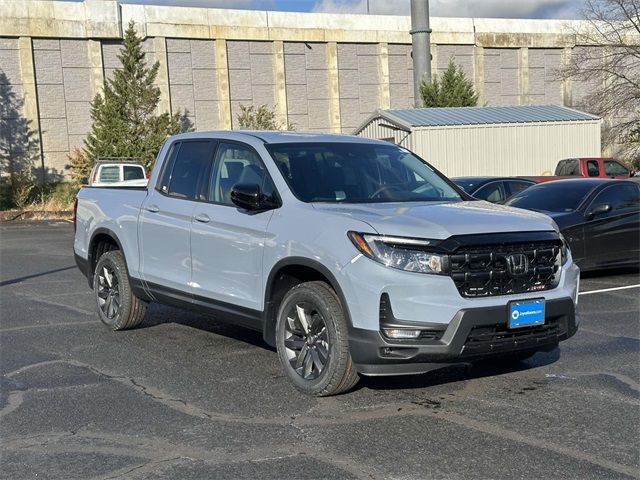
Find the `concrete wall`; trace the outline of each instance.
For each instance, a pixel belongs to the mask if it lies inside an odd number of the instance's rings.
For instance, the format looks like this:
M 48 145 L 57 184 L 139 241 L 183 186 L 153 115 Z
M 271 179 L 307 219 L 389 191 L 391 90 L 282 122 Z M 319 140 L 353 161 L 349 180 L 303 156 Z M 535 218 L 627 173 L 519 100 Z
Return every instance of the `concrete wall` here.
M 343 132 L 349 133 L 378 108 L 407 108 L 413 104 L 412 65 L 408 17 L 294 13 L 132 5 L 109 0 L 87 0 L 82 3 L 33 0 L 0 0 L 0 83 L 5 96 L 11 94 L 17 108 L 3 110 L 2 124 L 15 123 L 18 113 L 34 132 L 48 174 L 66 174 L 67 153 L 81 145 L 90 125 L 89 102 L 118 65 L 117 54 L 125 27 L 133 19 L 140 34 L 144 36 L 148 62 L 161 62 L 157 83 L 163 95 L 158 110 L 183 114 L 197 130 L 236 128 L 240 105 L 267 105 L 274 108 L 281 122 L 290 122 L 299 130 Z M 560 21 L 432 18 L 432 68 L 440 74 L 451 59 L 460 64 L 479 92 L 481 104 L 494 105 L 533 104 L 564 104 L 577 107 L 594 82 L 561 82 L 556 72 L 575 48 L 600 48 L 577 44 L 571 29 L 581 26 Z

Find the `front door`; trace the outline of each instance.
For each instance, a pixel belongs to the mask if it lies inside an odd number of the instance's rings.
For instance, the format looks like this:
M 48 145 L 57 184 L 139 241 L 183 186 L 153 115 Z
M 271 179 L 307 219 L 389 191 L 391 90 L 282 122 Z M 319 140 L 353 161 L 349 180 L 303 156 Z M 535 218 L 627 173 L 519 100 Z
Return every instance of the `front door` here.
M 585 251 L 588 265 L 592 268 L 630 262 L 638 258 L 640 239 L 640 191 L 638 186 L 630 182 L 626 182 L 606 187 L 597 195 L 586 210 L 588 220 L 584 227 Z M 609 210 L 601 213 L 591 214 L 598 206 L 609 205 Z
M 143 204 L 139 222 L 140 273 L 147 283 L 184 292 L 188 290 L 191 272 L 190 228 L 194 210 L 199 200 L 210 169 L 213 146 L 213 141 L 190 141 L 175 142 L 171 148 L 156 188 L 149 185 L 149 193 Z
M 191 230 L 192 268 L 191 286 L 195 298 L 223 306 L 228 303 L 255 311 L 263 310 L 263 252 L 268 224 L 274 211 L 254 212 L 241 209 L 232 203 L 230 197 L 232 187 L 236 184 L 259 184 L 267 195 L 275 194 L 272 182 L 257 152 L 246 144 L 234 142 L 221 142 L 217 148 L 208 186 L 207 203 L 199 203 L 194 211 Z

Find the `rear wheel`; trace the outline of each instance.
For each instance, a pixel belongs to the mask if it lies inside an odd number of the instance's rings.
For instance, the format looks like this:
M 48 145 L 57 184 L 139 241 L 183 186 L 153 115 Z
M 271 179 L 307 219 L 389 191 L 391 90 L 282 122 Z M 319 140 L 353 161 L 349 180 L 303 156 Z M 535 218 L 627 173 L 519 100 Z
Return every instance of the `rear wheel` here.
M 353 388 L 359 379 L 349 352 L 347 324 L 343 309 L 334 291 L 325 282 L 315 281 L 301 284 L 294 287 L 286 294 L 279 309 L 276 327 L 276 344 L 279 357 L 285 371 L 292 382 L 299 390 L 307 394 L 319 396 L 326 396 L 338 394 Z
M 132 291 L 123 255 L 120 251 L 114 250 L 103 254 L 98 261 L 94 274 L 93 283 L 99 319 L 106 325 L 114 330 L 123 330 L 136 327 L 143 321 L 146 311 L 147 304 L 134 295 Z

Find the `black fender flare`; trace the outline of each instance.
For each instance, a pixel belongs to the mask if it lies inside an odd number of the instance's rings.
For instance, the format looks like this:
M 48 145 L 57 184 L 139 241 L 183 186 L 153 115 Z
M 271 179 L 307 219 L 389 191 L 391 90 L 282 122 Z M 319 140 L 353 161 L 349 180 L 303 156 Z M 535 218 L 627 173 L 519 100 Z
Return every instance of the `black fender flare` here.
M 279 271 L 285 267 L 294 266 L 301 266 L 315 270 L 327 279 L 330 285 L 336 293 L 343 308 L 349 330 L 353 329 L 349 307 L 342 289 L 339 282 L 330 270 L 321 263 L 315 260 L 304 257 L 293 256 L 279 260 L 270 270 L 265 287 L 263 318 L 263 323 L 264 327 L 263 334 L 263 338 L 267 344 L 274 346 L 275 330 L 275 321 L 269 318 L 272 306 L 269 300 L 272 294 L 275 278 Z
M 99 227 L 93 232 L 89 241 L 87 250 L 88 254 L 87 263 L 87 278 L 90 288 L 93 288 L 93 274 L 94 274 L 92 266 L 94 265 L 94 260 L 98 260 L 93 258 L 93 250 L 94 242 L 97 236 L 101 235 L 105 235 L 111 238 L 117 245 L 122 254 L 125 259 L 125 265 L 127 264 L 125 254 L 120 240 L 116 234 L 111 230 L 107 228 L 103 227 Z M 128 274 L 128 267 L 127 272 Z

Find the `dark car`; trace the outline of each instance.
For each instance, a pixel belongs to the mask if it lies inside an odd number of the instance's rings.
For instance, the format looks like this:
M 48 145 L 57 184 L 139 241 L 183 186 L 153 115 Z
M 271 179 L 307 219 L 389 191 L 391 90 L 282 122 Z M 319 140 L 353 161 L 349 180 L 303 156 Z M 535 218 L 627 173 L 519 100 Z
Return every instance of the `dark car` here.
M 501 203 L 516 194 L 537 183 L 532 180 L 523 178 L 503 177 L 459 177 L 451 179 L 455 183 L 467 193 L 478 199 L 488 201 L 494 203 Z
M 561 180 L 535 185 L 506 201 L 507 205 L 541 212 L 549 215 L 554 219 L 569 244 L 574 260 L 582 270 L 595 270 L 617 267 L 638 266 L 640 262 L 640 183 L 628 180 L 598 179 L 577 179 L 573 180 Z

